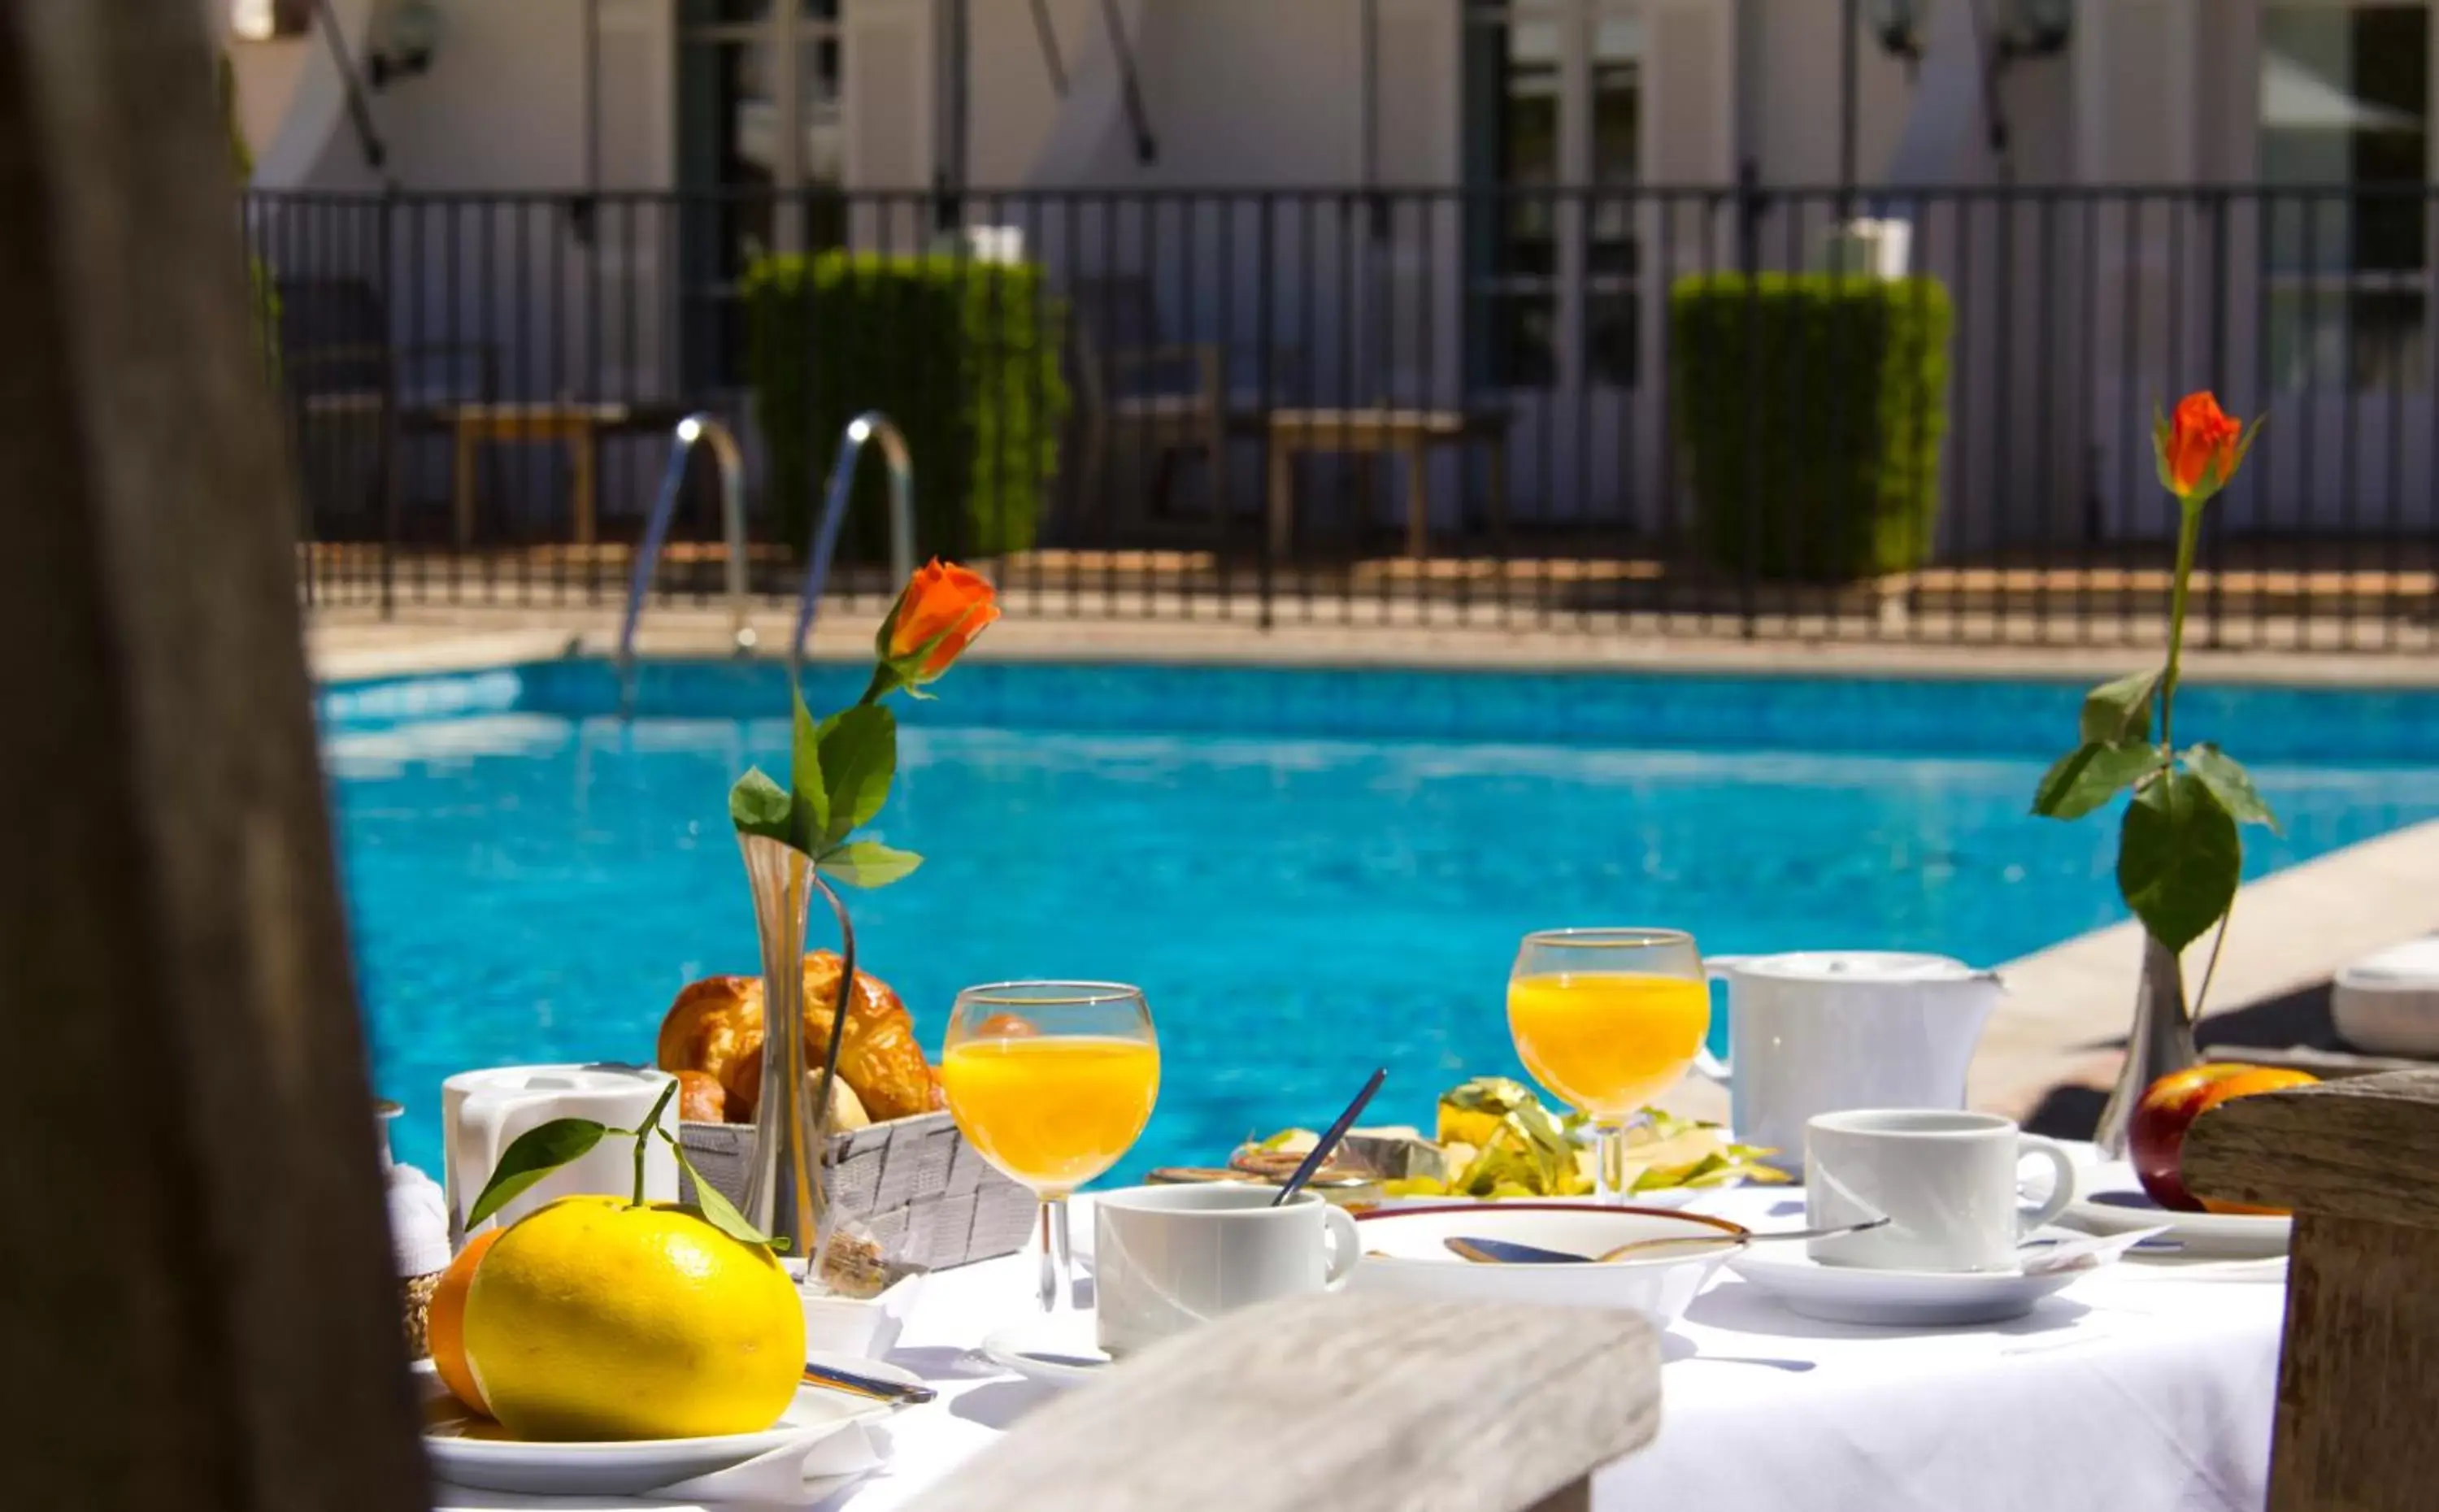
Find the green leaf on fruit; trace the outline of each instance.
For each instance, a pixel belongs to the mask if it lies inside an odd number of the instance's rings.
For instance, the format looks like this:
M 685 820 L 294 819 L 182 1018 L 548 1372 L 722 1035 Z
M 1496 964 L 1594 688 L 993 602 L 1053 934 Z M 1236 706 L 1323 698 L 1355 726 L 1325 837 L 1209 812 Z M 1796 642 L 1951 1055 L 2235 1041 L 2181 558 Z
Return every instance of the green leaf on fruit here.
M 787 1240 L 761 1233 L 691 1164 L 681 1141 L 669 1135 L 666 1130 L 653 1130 L 670 1147 L 680 1165 L 694 1184 L 696 1204 L 705 1220 L 721 1233 L 740 1242 L 784 1253 L 789 1247 Z
M 894 775 L 897 753 L 897 726 L 893 711 L 881 704 L 858 704 L 834 715 L 821 725 L 818 738 L 819 759 L 828 795 L 828 819 L 824 837 L 825 847 L 835 845 L 878 814 L 886 799 Z
M 2157 669 L 2129 675 L 2097 686 L 2086 695 L 2079 716 L 2080 739 L 2087 744 L 2110 745 L 2148 740 L 2153 701 L 2162 674 Z
M 608 1131 L 606 1125 L 591 1120 L 568 1118 L 545 1122 L 519 1136 L 503 1152 L 491 1175 L 464 1220 L 469 1229 L 492 1217 L 499 1209 L 563 1165 L 588 1153 Z
M 846 844 L 823 856 L 817 863 L 820 873 L 850 886 L 868 889 L 881 887 L 903 879 L 921 865 L 922 858 L 917 854 L 893 848 L 876 842 L 863 841 Z
M 750 770 L 733 785 L 728 803 L 736 830 L 790 844 L 789 822 L 793 801 L 788 792 L 757 768 Z
M 2151 935 L 2172 952 L 2181 951 L 2209 929 L 2231 907 L 2240 880 L 2241 849 L 2236 824 L 2204 782 L 2191 772 L 2172 772 L 2144 788 L 2127 808 L 2122 828 L 2117 873 L 2122 896 Z
M 2161 768 L 2163 758 L 2155 748 L 2144 743 L 2103 744 L 2087 742 L 2054 765 L 2042 777 L 2032 803 L 2034 814 L 2066 821 L 2079 818 L 2109 803 L 2118 793 Z
M 2188 749 L 2181 756 L 2185 768 L 2208 788 L 2231 817 L 2240 824 L 2261 824 L 2277 833 L 2282 832 L 2277 818 L 2257 791 L 2245 768 L 2210 742 L 2201 742 Z

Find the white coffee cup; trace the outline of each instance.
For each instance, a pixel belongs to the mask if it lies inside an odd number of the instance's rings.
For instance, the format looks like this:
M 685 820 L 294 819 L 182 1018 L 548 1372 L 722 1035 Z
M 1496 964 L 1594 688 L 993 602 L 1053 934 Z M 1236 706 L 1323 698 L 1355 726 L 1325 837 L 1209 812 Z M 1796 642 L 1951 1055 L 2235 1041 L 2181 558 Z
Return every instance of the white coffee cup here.
M 1095 1228 L 1094 1272 L 1097 1341 L 1113 1357 L 1149 1344 L 1238 1308 L 1287 1296 L 1339 1288 L 1361 1256 L 1358 1231 L 1349 1214 L 1306 1191 L 1274 1207 L 1275 1188 L 1249 1183 L 1149 1185 L 1093 1195 Z
M 453 1240 L 463 1236 L 465 1213 L 475 1203 L 504 1150 L 519 1136 L 555 1118 L 584 1117 L 614 1128 L 638 1129 L 673 1077 L 658 1070 L 605 1064 L 510 1067 L 461 1073 L 444 1080 L 441 1100 L 444 1149 L 444 1183 Z M 493 1219 L 504 1226 L 559 1197 L 579 1194 L 631 1195 L 634 1187 L 635 1151 L 632 1140 L 613 1135 L 503 1206 Z M 677 1160 L 667 1145 L 654 1138 L 644 1152 L 644 1195 L 648 1201 L 675 1201 L 678 1195 Z M 664 1112 L 661 1127 L 676 1132 L 675 1101 Z
M 1837 1226 L 1886 1216 L 1890 1223 L 1866 1232 L 1807 1241 L 1807 1253 L 1820 1263 L 1864 1268 L 1951 1272 L 2013 1271 L 2019 1266 L 2017 1248 L 2027 1234 L 2056 1218 L 2073 1199 L 2075 1166 L 2066 1150 L 2048 1139 L 2023 1134 L 2013 1121 L 1994 1114 L 1930 1110 L 1867 1110 L 1821 1114 L 1807 1122 L 1806 1172 L 1807 1220 L 1811 1226 Z M 2056 1178 L 2048 1199 L 2030 1210 L 2018 1205 L 2018 1170 L 2027 1155 L 2049 1161 Z

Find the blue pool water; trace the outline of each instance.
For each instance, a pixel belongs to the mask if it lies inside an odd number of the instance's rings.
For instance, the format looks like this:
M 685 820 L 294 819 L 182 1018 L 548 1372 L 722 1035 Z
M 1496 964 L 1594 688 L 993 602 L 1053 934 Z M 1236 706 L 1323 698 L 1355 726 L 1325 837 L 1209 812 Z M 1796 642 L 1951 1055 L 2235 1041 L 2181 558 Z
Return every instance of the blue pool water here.
M 958 987 L 1010 976 L 1088 976 L 1141 983 L 1154 1009 L 1166 1059 L 1158 1114 L 1121 1175 L 1160 1163 L 1216 1161 L 1243 1135 L 1325 1120 L 1377 1063 L 1392 1071 L 1376 1120 L 1428 1122 L 1433 1094 L 1468 1074 L 1520 1073 L 1504 1030 L 1502 984 L 1519 934 L 1558 922 L 1676 923 L 1715 952 L 1865 947 L 1935 951 L 1991 965 L 2116 918 L 2112 822 L 2058 825 L 2025 815 L 2035 778 L 2074 728 L 2077 689 L 2043 684 L 975 665 L 958 668 L 936 703 L 906 706 L 899 778 L 880 832 L 931 859 L 909 881 L 852 898 L 867 967 L 901 992 L 934 1049 Z M 680 985 L 707 972 L 754 970 L 757 944 L 723 800 L 747 764 L 785 771 L 785 680 L 771 667 L 677 663 L 646 667 L 635 723 L 615 720 L 613 680 L 597 663 L 328 688 L 321 707 L 378 1089 L 409 1108 L 397 1140 L 402 1159 L 436 1161 L 437 1083 L 459 1068 L 544 1060 L 650 1059 L 657 1023 Z M 2220 738 L 2252 763 L 2288 832 L 2246 832 L 2253 876 L 2439 812 L 2439 694 L 2194 687 L 2180 703 L 2180 730 Z M 817 709 L 851 700 L 861 683 L 848 669 L 817 669 L 808 694 Z

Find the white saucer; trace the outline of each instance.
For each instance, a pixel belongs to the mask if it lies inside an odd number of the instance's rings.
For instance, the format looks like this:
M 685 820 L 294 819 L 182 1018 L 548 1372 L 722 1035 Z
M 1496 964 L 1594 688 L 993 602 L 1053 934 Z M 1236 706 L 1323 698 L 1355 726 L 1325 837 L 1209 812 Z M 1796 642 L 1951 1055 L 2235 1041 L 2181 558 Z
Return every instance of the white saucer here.
M 2293 1226 L 2288 1217 L 2181 1212 L 2161 1208 L 2143 1190 L 2129 1165 L 2119 1162 L 2080 1168 L 2075 1200 L 2061 1216 L 2062 1220 L 2094 1234 L 2112 1234 L 2164 1225 L 2168 1231 L 2160 1237 L 2181 1245 L 2181 1258 L 2234 1259 L 2266 1258 L 2287 1254 Z
M 857 1423 L 879 1420 L 891 1410 L 883 1403 L 825 1388 L 805 1384 L 776 1424 L 761 1432 L 657 1440 L 541 1443 L 509 1439 L 459 1436 L 447 1431 L 453 1423 L 487 1424 L 451 1402 L 429 1414 L 422 1444 L 436 1478 L 458 1486 L 513 1493 L 577 1496 L 632 1496 L 728 1468 L 779 1448 L 801 1444 L 808 1450 L 829 1434 Z M 874 1361 L 856 1361 L 850 1368 L 897 1379 L 905 1373 Z M 446 1396 L 427 1361 L 418 1364 L 418 1375 L 428 1379 L 427 1397 Z
M 979 1352 L 994 1364 L 1034 1382 L 1067 1390 L 1092 1382 L 1107 1373 L 1113 1361 L 1095 1342 L 1093 1314 L 1079 1313 L 1059 1318 L 1041 1318 L 1000 1329 L 984 1338 Z
M 1890 1326 L 1942 1327 L 2001 1322 L 2025 1315 L 2044 1298 L 2074 1283 L 2090 1270 L 2069 1270 L 2027 1275 L 2017 1272 L 1964 1272 L 1875 1270 L 1820 1264 L 1792 1244 L 1752 1248 L 1726 1260 L 1727 1269 L 1800 1315 L 1824 1321 Z

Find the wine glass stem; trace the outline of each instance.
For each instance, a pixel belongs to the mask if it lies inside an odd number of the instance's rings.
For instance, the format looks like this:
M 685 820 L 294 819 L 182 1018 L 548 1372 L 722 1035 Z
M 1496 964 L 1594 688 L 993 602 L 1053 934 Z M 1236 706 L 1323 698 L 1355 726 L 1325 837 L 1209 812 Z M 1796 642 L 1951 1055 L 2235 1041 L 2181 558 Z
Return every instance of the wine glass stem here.
M 1603 1119 L 1594 1125 L 1596 1159 L 1596 1201 L 1603 1204 L 1619 1205 L 1624 1203 L 1625 1124 Z
M 1068 1203 L 1064 1196 L 1045 1197 L 1041 1205 L 1041 1254 L 1039 1284 L 1041 1307 L 1045 1313 L 1058 1314 L 1073 1309 L 1073 1274 Z

